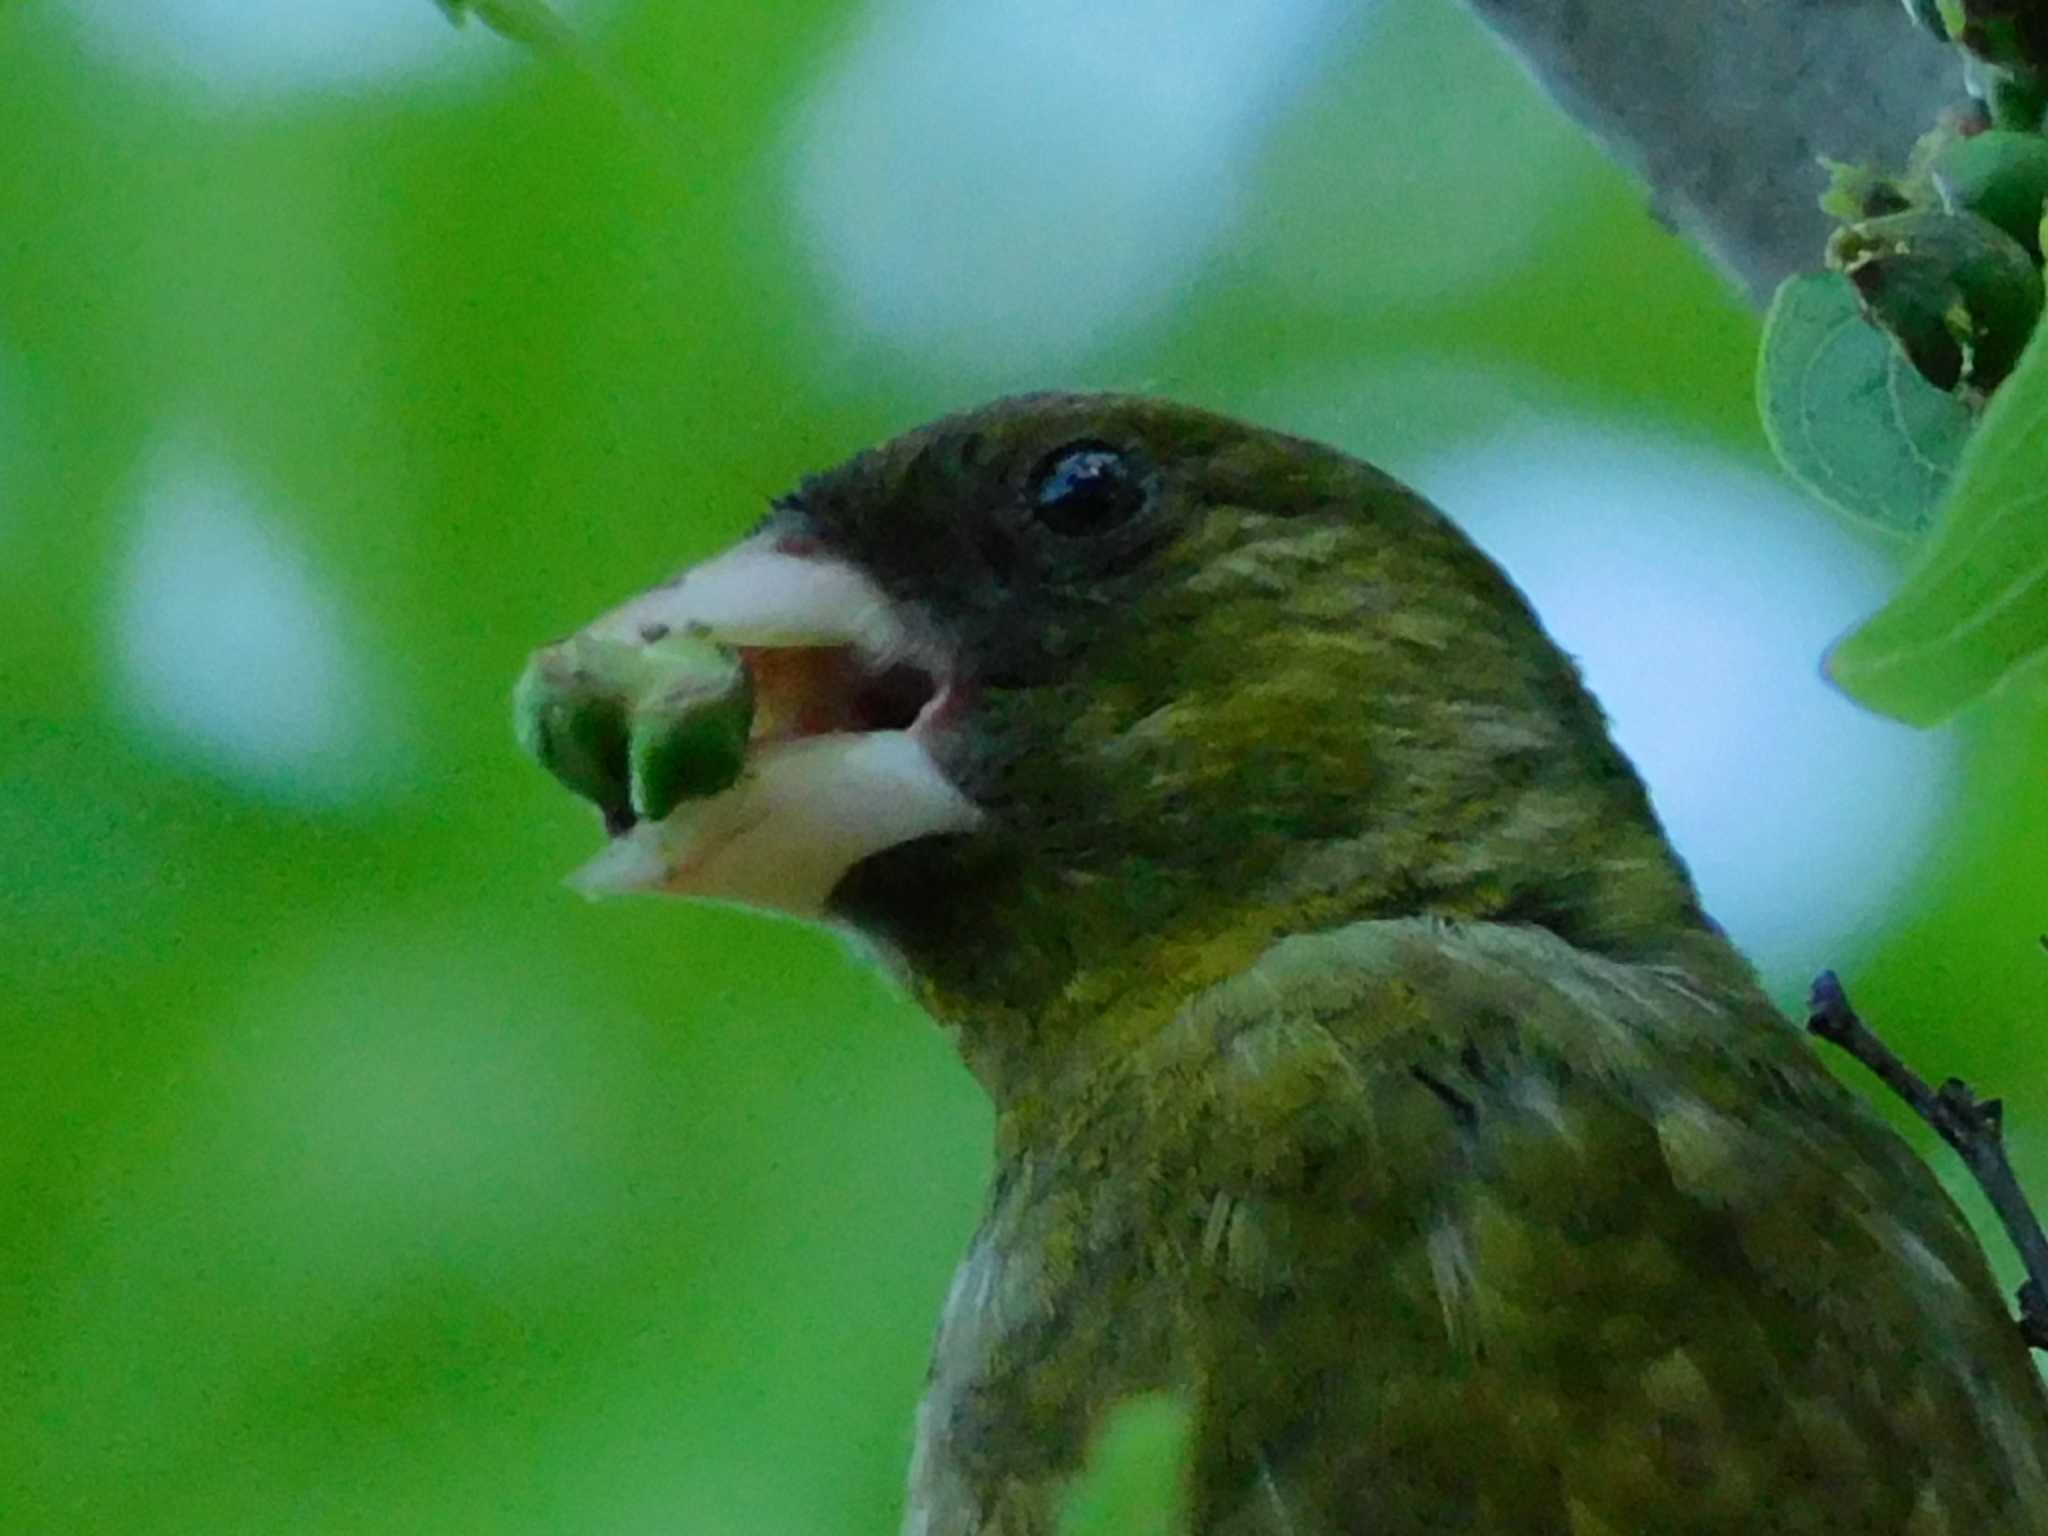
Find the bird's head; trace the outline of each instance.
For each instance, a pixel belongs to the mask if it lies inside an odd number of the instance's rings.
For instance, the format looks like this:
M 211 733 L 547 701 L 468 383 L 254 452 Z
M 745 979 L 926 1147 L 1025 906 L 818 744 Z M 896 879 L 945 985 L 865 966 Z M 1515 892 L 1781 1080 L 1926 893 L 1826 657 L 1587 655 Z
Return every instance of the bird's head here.
M 673 732 L 677 712 L 614 710 L 608 736 L 565 767 L 563 690 L 621 687 L 544 651 L 522 690 L 522 730 L 537 755 L 606 810 L 613 838 L 582 878 L 593 890 L 656 889 L 838 919 L 898 956 L 933 1011 L 986 1037 L 982 1055 L 1120 1010 L 1148 1016 L 1243 964 L 1280 934 L 1365 917 L 1431 912 L 1543 923 L 1592 946 L 1644 953 L 1699 920 L 1690 889 L 1578 677 L 1503 576 L 1436 510 L 1390 477 L 1331 448 L 1142 396 L 1043 395 L 1004 400 L 911 432 L 802 483 L 746 541 L 598 619 L 576 639 L 628 657 L 690 635 L 731 660 L 727 700 L 734 761 L 683 796 L 642 794 L 634 733 Z

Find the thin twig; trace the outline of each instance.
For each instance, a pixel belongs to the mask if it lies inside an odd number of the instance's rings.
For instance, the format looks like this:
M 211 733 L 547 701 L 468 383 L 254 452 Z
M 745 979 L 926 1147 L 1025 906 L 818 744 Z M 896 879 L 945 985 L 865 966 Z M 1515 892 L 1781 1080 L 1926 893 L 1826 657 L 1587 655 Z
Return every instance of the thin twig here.
M 1845 1050 L 1877 1075 L 1959 1154 L 1988 1199 L 2021 1258 L 2029 1277 L 2018 1291 L 2019 1325 L 2024 1340 L 2033 1348 L 2048 1351 L 2048 1238 L 2018 1182 L 2005 1150 L 2000 1099 L 1979 1100 L 1966 1083 L 1951 1077 L 1937 1091 L 1909 1068 L 1856 1014 L 1834 972 L 1823 971 L 1812 985 L 1807 1026 L 1811 1033 Z

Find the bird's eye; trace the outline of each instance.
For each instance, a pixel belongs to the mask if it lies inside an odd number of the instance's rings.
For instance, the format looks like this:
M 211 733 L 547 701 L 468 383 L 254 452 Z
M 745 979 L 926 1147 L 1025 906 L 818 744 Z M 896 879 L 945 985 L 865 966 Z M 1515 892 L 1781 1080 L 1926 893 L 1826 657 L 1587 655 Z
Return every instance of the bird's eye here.
M 1102 532 L 1119 525 L 1143 509 L 1150 497 L 1147 481 L 1123 452 L 1101 442 L 1080 442 L 1057 449 L 1044 460 L 1034 476 L 1028 496 L 1034 518 L 1056 533 L 1073 536 Z

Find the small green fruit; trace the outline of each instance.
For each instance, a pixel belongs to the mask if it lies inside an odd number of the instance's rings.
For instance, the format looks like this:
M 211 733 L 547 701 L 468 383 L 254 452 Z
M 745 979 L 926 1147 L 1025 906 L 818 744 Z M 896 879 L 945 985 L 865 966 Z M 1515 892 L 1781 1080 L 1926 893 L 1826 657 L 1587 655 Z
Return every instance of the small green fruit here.
M 1977 215 L 1923 209 L 1862 222 L 1839 230 L 1829 243 L 1829 265 L 1851 280 L 1867 319 L 1893 336 L 1921 374 L 1942 389 L 1988 393 L 2008 373 L 2026 343 L 2042 307 L 2042 278 L 2027 250 L 2008 233 Z
M 752 723 L 754 700 L 750 677 L 734 649 L 692 636 L 670 636 L 644 653 L 650 685 L 631 714 L 629 759 L 631 806 L 637 817 L 660 820 L 686 800 L 712 796 L 728 788 L 740 777 Z
M 715 794 L 731 786 L 740 774 L 753 717 L 752 682 L 735 649 L 694 634 L 674 633 L 640 644 L 581 635 L 534 653 L 514 692 L 515 729 L 524 750 L 567 787 L 599 807 L 614 832 L 639 819 L 661 819 L 685 800 Z
M 533 653 L 515 688 L 513 702 L 515 732 L 523 750 L 567 788 L 598 806 L 610 826 L 619 827 L 632 821 L 627 788 L 628 728 L 624 683 L 634 672 L 630 648 L 578 637 Z
M 1867 163 L 1823 161 L 1829 173 L 1829 186 L 1820 199 L 1821 208 L 1840 223 L 1852 223 L 1905 211 L 1912 206 L 1912 197 L 1898 179 Z
M 2048 9 L 2038 0 L 1936 0 L 1949 37 L 1983 61 L 2027 74 L 2048 68 Z
M 2048 198 L 2048 137 L 1995 129 L 1950 142 L 1929 166 L 1936 185 L 1950 212 L 1968 212 L 1985 219 L 2024 245 L 2037 263 L 2042 255 L 2040 228 Z

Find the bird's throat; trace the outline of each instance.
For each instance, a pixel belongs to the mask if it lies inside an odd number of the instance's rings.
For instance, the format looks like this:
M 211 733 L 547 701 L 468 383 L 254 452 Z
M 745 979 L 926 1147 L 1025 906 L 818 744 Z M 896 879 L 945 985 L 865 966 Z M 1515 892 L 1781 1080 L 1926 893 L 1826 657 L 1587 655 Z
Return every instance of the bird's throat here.
M 1338 835 L 1300 841 L 1268 861 L 1251 858 L 1222 875 L 1206 864 L 1201 878 L 1135 864 L 1116 871 L 1050 870 L 997 839 L 932 840 L 889 850 L 856 872 L 835 895 L 834 908 L 896 955 L 920 1004 L 953 1035 L 965 1061 L 1004 1115 L 1028 1126 L 1036 1105 L 1056 1105 L 1168 1027 L 1190 998 L 1251 968 L 1276 942 L 1293 935 L 1326 933 L 1360 921 L 1422 917 L 1540 927 L 1593 954 L 1657 964 L 1724 947 L 1699 909 L 1687 877 L 1644 808 L 1632 780 L 1585 780 L 1569 802 L 1547 791 L 1525 805 L 1508 796 L 1459 843 L 1417 845 L 1403 814 Z

